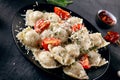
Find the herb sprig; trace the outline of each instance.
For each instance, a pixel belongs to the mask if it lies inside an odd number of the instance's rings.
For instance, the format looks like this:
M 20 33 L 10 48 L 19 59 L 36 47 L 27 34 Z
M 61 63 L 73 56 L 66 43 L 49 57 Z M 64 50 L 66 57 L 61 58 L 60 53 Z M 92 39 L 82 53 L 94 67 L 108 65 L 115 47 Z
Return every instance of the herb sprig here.
M 74 2 L 70 0 L 45 0 L 48 2 L 46 3 L 53 4 L 60 6 L 65 7 L 70 4 Z

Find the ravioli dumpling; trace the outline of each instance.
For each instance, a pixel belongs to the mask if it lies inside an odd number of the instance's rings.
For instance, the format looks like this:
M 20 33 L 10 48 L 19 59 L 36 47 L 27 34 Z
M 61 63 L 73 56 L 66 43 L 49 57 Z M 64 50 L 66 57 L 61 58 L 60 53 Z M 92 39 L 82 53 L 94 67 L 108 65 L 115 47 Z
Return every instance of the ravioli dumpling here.
M 60 27 L 59 28 L 55 27 L 53 29 L 54 37 L 59 39 L 63 42 L 67 41 L 68 37 L 68 32 L 64 29 Z
M 88 54 L 91 67 L 92 66 L 101 66 L 107 63 L 109 62 L 104 58 L 102 58 L 100 54 L 99 55 L 98 51 L 90 51 Z
M 91 41 L 88 34 L 89 34 L 89 33 L 86 27 L 82 27 L 81 29 L 76 32 L 73 33 L 70 38 L 71 38 L 71 40 L 79 45 L 80 49 L 80 51 L 84 51 L 89 49 L 90 47 L 91 49 Z
M 64 21 L 62 22 L 61 22 L 59 26 L 67 31 L 70 36 L 72 32 L 71 27 L 71 26 L 68 22 Z
M 24 43 L 22 44 L 30 48 L 31 47 L 36 47 L 37 45 L 37 41 L 40 40 L 40 36 L 39 35 L 36 31 L 29 27 L 26 28 L 20 32 L 18 33 L 16 37 L 18 38 L 18 41 L 19 39 L 21 43 Z
M 60 64 L 57 62 L 55 60 L 51 55 L 52 54 L 48 51 L 43 51 L 39 54 L 38 55 L 38 60 L 42 67 L 46 68 L 47 69 L 51 69 L 60 67 Z
M 44 30 L 40 35 L 40 38 L 43 39 L 50 37 L 52 37 L 53 33 L 50 29 L 46 29 L 48 30 Z
M 74 61 L 75 63 L 75 59 L 69 55 L 65 49 L 66 48 L 64 48 L 60 46 L 56 46 L 58 47 L 53 47 L 51 51 L 51 53 L 52 53 L 55 60 L 56 60 L 63 65 L 69 65 L 73 63 Z
M 40 54 L 41 50 L 38 48 L 31 48 L 31 50 L 33 54 L 35 60 L 38 60 L 38 54 Z
M 25 25 L 30 26 L 34 26 L 37 20 L 41 18 L 42 18 L 43 14 L 43 13 L 39 11 L 27 10 L 26 15 L 26 21 Z
M 72 64 L 72 65 L 64 67 L 63 69 L 64 73 L 72 77 L 79 79 L 89 79 L 89 78 L 86 73 L 84 69 L 80 63 L 76 62 Z
M 109 44 L 111 43 L 105 41 L 102 36 L 101 33 L 92 33 L 94 34 L 90 34 L 91 43 L 98 48 L 104 47 L 108 45 Z
M 75 58 L 79 56 L 80 54 L 79 46 L 76 44 L 69 44 L 65 46 L 66 49 L 69 55 Z
M 45 12 L 43 16 L 44 21 L 45 20 L 49 20 L 51 22 L 59 22 L 61 19 L 59 16 L 54 13 L 51 13 Z
M 83 23 L 83 19 L 76 17 L 71 17 L 69 18 L 68 18 L 67 22 L 72 26 L 75 24 L 82 24 Z

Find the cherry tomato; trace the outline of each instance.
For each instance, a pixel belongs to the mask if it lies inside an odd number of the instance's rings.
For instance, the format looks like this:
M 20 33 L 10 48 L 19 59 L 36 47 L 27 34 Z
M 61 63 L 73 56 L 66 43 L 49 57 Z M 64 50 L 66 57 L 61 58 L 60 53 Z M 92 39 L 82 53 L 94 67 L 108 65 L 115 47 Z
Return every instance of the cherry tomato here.
M 75 32 L 81 29 L 84 25 L 82 24 L 77 24 L 73 25 L 71 29 L 73 29 L 71 30 Z
M 80 64 L 82 65 L 84 69 L 89 69 L 91 67 L 89 63 L 88 56 L 87 54 L 84 54 L 80 60 Z
M 119 39 L 120 36 L 119 33 L 112 31 L 107 32 L 107 35 L 103 38 L 106 38 L 104 39 L 112 43 L 116 43 Z
M 54 38 L 47 38 L 43 39 L 43 40 L 41 44 L 42 46 L 45 50 L 48 50 L 48 44 L 51 44 L 52 46 L 56 46 L 60 45 L 61 41 L 60 39 Z
M 34 27 L 35 31 L 39 33 L 43 31 L 49 27 L 50 23 L 50 21 L 44 21 L 43 19 L 39 19 L 35 24 Z
M 60 18 L 65 20 L 69 18 L 70 17 L 70 13 L 58 7 L 54 7 L 54 11 Z

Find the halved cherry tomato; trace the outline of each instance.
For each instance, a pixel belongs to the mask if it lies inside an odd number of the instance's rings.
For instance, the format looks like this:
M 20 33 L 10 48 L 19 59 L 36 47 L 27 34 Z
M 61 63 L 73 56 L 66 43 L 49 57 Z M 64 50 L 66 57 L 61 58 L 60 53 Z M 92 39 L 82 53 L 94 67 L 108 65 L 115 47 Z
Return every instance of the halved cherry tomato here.
M 105 40 L 106 40 L 112 43 L 116 43 L 119 39 L 120 36 L 119 33 L 113 31 L 109 31 L 109 33 L 108 31 L 105 37 L 104 36 Z
M 76 32 L 77 31 L 81 29 L 84 25 L 82 24 L 76 24 L 71 27 L 72 31 Z
M 88 59 L 88 55 L 86 54 L 84 54 L 80 60 L 80 64 L 82 65 L 84 69 L 89 69 L 91 67 Z
M 69 18 L 70 17 L 70 13 L 58 7 L 54 7 L 54 11 L 60 18 L 65 20 Z
M 50 21 L 44 21 L 43 19 L 39 19 L 35 24 L 34 27 L 35 31 L 39 33 L 43 31 L 49 27 L 50 23 Z
M 41 44 L 44 49 L 47 50 L 48 50 L 48 45 L 51 44 L 52 46 L 56 46 L 60 45 L 61 41 L 60 39 L 54 38 L 45 38 L 42 42 Z

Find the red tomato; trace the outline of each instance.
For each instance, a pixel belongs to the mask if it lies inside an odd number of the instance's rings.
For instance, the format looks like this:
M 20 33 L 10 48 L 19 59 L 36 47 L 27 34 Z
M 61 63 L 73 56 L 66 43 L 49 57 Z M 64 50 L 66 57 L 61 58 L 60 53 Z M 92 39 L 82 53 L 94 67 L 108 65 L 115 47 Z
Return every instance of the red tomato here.
M 54 38 L 45 38 L 42 42 L 41 44 L 44 49 L 47 50 L 48 50 L 48 44 L 51 44 L 52 46 L 56 46 L 60 45 L 61 41 L 60 39 Z
M 49 27 L 50 23 L 50 21 L 44 21 L 43 19 L 39 19 L 35 24 L 34 27 L 35 31 L 39 33 L 43 31 Z
M 65 20 L 69 18 L 70 17 L 70 13 L 58 7 L 54 7 L 54 11 L 60 18 Z
M 84 54 L 80 60 L 80 64 L 82 65 L 84 69 L 89 69 L 91 67 L 89 63 L 88 56 L 87 54 Z
M 84 25 L 82 24 L 77 24 L 73 25 L 71 29 L 73 29 L 71 30 L 75 32 L 81 29 Z
M 110 31 L 108 32 L 107 33 L 107 34 L 104 38 L 108 41 L 112 43 L 116 43 L 117 41 L 117 39 L 118 41 L 120 36 L 119 33 L 111 31 Z

